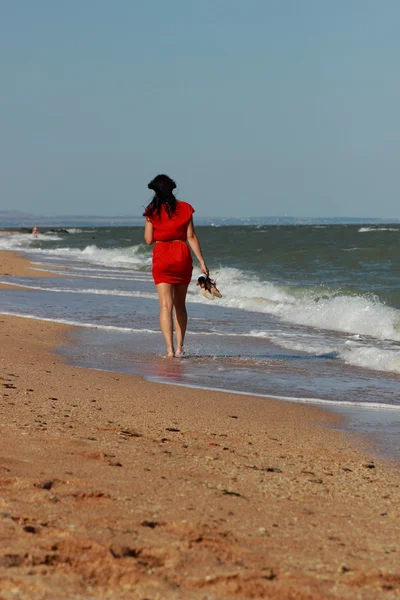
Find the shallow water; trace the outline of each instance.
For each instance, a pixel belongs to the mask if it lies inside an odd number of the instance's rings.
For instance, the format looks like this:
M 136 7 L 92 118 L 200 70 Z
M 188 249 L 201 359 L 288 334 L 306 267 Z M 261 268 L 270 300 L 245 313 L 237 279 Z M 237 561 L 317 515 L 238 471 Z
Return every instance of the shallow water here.
M 30 289 L 0 291 L 0 312 L 82 325 L 71 333 L 74 343 L 63 348 L 62 352 L 73 364 L 139 374 L 153 380 L 266 395 L 294 397 L 302 401 L 318 401 L 327 406 L 352 407 L 352 421 L 370 432 L 375 428 L 361 424 L 362 407 L 373 407 L 377 410 L 391 409 L 380 426 L 383 446 L 396 454 L 396 437 L 400 431 L 400 345 L 399 248 L 398 239 L 400 228 L 334 226 L 323 228 L 279 227 L 197 228 L 213 273 L 224 296 L 222 300 L 206 301 L 192 282 L 188 294 L 189 328 L 184 359 L 169 361 L 163 358 L 164 348 L 158 325 L 158 301 L 150 272 L 151 254 L 140 242 L 142 231 L 137 228 L 75 230 L 71 235 L 42 234 L 37 241 L 30 236 L 1 236 L 0 245 L 23 252 L 37 263 L 35 269 L 63 273 L 63 278 L 7 278 Z

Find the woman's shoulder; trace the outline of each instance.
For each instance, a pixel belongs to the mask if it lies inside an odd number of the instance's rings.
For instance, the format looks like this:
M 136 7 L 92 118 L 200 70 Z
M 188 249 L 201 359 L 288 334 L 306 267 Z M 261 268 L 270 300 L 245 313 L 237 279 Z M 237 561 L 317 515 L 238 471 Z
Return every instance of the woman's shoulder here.
M 179 200 L 177 200 L 177 206 L 179 211 L 181 211 L 181 210 L 190 215 L 194 213 L 196 211 L 195 210 L 192 205 L 187 202 Z

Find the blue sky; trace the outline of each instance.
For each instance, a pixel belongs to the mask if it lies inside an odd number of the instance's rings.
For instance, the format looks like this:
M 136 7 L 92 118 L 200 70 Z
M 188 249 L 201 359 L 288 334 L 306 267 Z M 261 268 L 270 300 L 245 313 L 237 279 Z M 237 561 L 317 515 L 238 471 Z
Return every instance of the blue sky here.
M 199 216 L 331 216 L 400 217 L 399 199 L 400 111 L 400 79 L 398 65 L 400 50 L 400 2 L 396 0 L 238 0 L 143 0 L 71 0 L 62 3 L 51 0 L 3 0 L 0 4 L 0 209 L 17 209 L 40 214 L 139 214 L 151 197 L 146 184 L 156 174 L 164 171 L 177 180 L 179 197 L 193 203 Z

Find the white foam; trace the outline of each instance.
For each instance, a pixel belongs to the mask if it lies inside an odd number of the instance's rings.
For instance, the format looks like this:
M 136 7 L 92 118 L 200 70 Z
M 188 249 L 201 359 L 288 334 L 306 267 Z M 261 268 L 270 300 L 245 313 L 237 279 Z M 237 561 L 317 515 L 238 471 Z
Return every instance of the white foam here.
M 98 266 L 94 267 L 90 267 L 86 265 L 82 267 L 78 266 L 75 264 L 69 264 L 64 266 L 67 267 L 70 272 L 78 271 L 82 271 L 86 274 L 88 272 L 103 273 L 107 273 L 111 276 L 117 274 L 121 274 L 125 275 L 130 270 L 125 268 L 105 267 L 100 267 Z M 130 269 L 132 273 L 138 273 L 134 268 Z M 40 265 L 44 263 L 33 263 Z
M 298 303 L 294 306 L 278 305 L 273 312 L 289 322 L 317 328 L 370 336 L 379 339 L 400 340 L 400 333 L 398 329 L 400 321 L 400 311 L 386 306 L 379 302 L 378 298 L 357 296 L 352 297 L 346 296 L 339 296 L 314 302 L 313 301 Z
M 0 314 L 10 316 L 23 318 L 41 321 L 50 322 L 80 327 L 110 331 L 114 331 L 122 333 L 136 333 L 141 334 L 145 333 L 152 334 L 159 334 L 159 331 L 147 329 L 139 329 L 124 327 L 102 325 L 100 324 L 88 323 L 65 319 L 55 319 L 20 313 L 14 313 L 6 311 L 0 311 Z
M 18 251 L 29 250 L 33 249 L 34 245 L 38 242 L 49 241 L 57 241 L 61 239 L 59 236 L 51 234 L 39 234 L 36 236 L 26 233 L 28 234 L 20 234 L 0 235 L 0 250 Z
M 340 407 L 341 406 L 352 406 L 362 408 L 382 409 L 400 411 L 400 406 L 383 403 L 370 402 L 344 401 L 338 401 L 309 397 L 305 398 L 299 397 L 295 397 L 277 396 L 269 394 L 254 393 L 242 391 L 184 384 L 173 382 L 173 385 L 200 389 L 218 392 L 222 392 L 255 397 L 261 397 L 287 401 L 301 403 Z M 159 334 L 159 331 L 144 329 L 140 329 L 92 324 L 93 323 L 82 323 L 65 319 L 53 319 L 18 313 L 13 313 L 5 311 L 0 311 L 0 314 L 4 315 L 17 317 L 48 322 L 53 322 L 72 326 L 87 327 L 85 328 L 113 331 L 124 333 L 138 333 Z M 167 384 L 172 384 L 171 382 L 163 381 Z M 148 379 L 158 380 L 156 378 L 149 378 Z M 96 370 L 107 370 L 105 369 L 93 369 Z
M 360 346 L 358 347 L 345 348 L 339 353 L 345 362 L 352 365 L 375 370 L 395 373 L 400 374 L 400 349 L 386 349 L 369 346 Z
M 58 267 L 53 267 L 52 269 L 38 268 L 32 268 L 32 270 L 40 272 L 45 272 L 50 273 L 56 275 L 62 275 L 66 277 L 81 278 L 87 279 L 89 278 L 94 279 L 107 280 L 114 281 L 112 280 L 121 281 L 132 281 L 147 282 L 151 280 L 151 277 L 145 274 L 132 277 L 113 275 L 88 275 L 78 274 L 73 272 L 66 268 Z
M 400 373 L 400 351 L 396 349 L 375 347 L 362 345 L 358 342 L 348 342 L 344 344 L 342 339 L 332 343 L 308 334 L 301 334 L 297 332 L 290 334 L 253 330 L 248 332 L 235 333 L 229 332 L 215 332 L 211 331 L 189 332 L 190 335 L 225 337 L 239 337 L 246 338 L 251 337 L 267 339 L 281 347 L 314 355 L 333 355 L 343 359 L 345 363 L 375 370 L 396 373 Z M 97 289 L 82 289 L 62 288 L 17 284 L 1 280 L 0 283 L 41 291 L 63 293 L 139 298 L 157 300 L 157 293 L 146 292 Z M 109 326 L 106 328 L 118 331 L 126 330 L 123 328 Z M 102 327 L 94 324 L 82 324 L 82 326 Z M 68 321 L 69 324 L 81 324 L 74 321 Z M 128 331 L 135 331 L 129 328 Z M 67 322 L 62 320 L 59 322 Z
M 64 319 L 47 318 L 29 314 L 21 313 L 14 313 L 6 311 L 0 311 L 0 314 L 5 315 L 43 321 L 59 323 L 74 326 L 81 327 L 126 333 L 139 333 L 137 334 L 147 333 L 151 334 L 156 333 L 160 335 L 160 331 L 158 330 L 130 328 L 111 325 L 104 325 L 93 323 L 81 322 L 72 320 Z M 196 332 L 190 331 L 185 335 L 190 336 L 209 336 L 232 337 L 245 337 L 249 334 L 241 333 L 228 333 L 214 332 L 198 331 Z
M 400 233 L 400 228 L 377 227 L 362 227 L 357 231 L 362 233 L 366 232 L 383 231 L 399 231 Z
M 383 403 L 375 403 L 352 401 L 339 401 L 331 400 L 309 397 L 305 398 L 301 397 L 294 397 L 278 396 L 270 394 L 254 393 L 243 391 L 203 386 L 173 382 L 167 380 L 163 380 L 163 384 L 178 386 L 182 387 L 199 389 L 208 391 L 228 393 L 238 395 L 248 396 L 262 398 L 279 400 L 291 402 L 339 407 L 342 406 L 351 406 L 359 408 L 366 408 L 391 410 L 396 411 L 400 411 L 400 405 L 394 405 Z M 159 381 L 159 378 L 145 376 L 147 377 L 144 378 L 155 381 Z
M 312 341 L 302 339 L 298 327 L 293 340 L 280 335 L 274 339 L 269 331 L 270 339 L 281 346 L 306 352 L 310 354 L 324 354 L 335 351 L 347 364 L 394 373 L 400 373 L 400 351 L 393 343 L 400 341 L 400 310 L 386 306 L 376 297 L 370 295 L 344 296 L 323 288 L 311 290 L 279 285 L 272 282 L 262 281 L 255 276 L 234 268 L 222 268 L 211 273 L 224 296 L 212 303 L 213 308 L 220 306 L 260 313 L 260 332 L 263 328 L 263 315 L 271 315 L 281 322 L 278 327 L 282 330 L 282 321 L 291 325 L 310 328 L 316 332 Z M 82 249 L 60 248 L 43 251 L 45 257 L 55 260 L 61 256 L 88 264 L 87 269 L 93 273 L 90 263 L 96 263 L 106 268 L 105 275 L 87 274 L 87 278 L 108 279 L 113 269 L 135 275 L 132 280 L 142 277 L 136 269 L 148 268 L 151 258 L 149 254 L 143 254 L 143 245 L 122 249 L 99 249 L 95 245 Z M 59 284 L 57 288 L 46 286 L 29 286 L 35 289 L 47 291 L 157 299 L 157 295 L 144 292 L 94 289 L 89 286 L 82 290 L 64 288 Z M 362 348 L 344 346 L 343 338 L 337 335 L 337 340 L 332 342 L 330 331 L 365 337 Z M 193 284 L 189 289 L 188 302 L 210 304 Z M 0 244 L 3 238 L 32 237 L 31 236 L 0 236 Z M 261 333 L 250 332 L 236 335 L 253 336 Z M 228 335 L 220 332 L 210 332 L 209 335 Z M 147 280 L 151 277 L 142 273 Z M 75 276 L 79 274 L 66 273 Z
M 384 305 L 376 296 L 367 295 L 345 296 L 322 290 L 318 295 L 316 290 L 298 292 L 298 288 L 282 287 L 270 282 L 263 282 L 237 269 L 223 268 L 212 273 L 217 280 L 217 284 L 223 295 L 222 299 L 215 300 L 213 304 L 255 312 L 270 314 L 286 322 L 326 330 L 365 335 L 379 339 L 387 339 L 400 342 L 400 310 Z M 209 302 L 194 289 L 189 289 L 189 297 L 191 301 L 205 303 Z
M 158 299 L 158 295 L 156 293 L 152 293 L 133 291 L 110 290 L 98 289 L 90 289 L 62 288 L 50 287 L 36 286 L 28 284 L 22 284 L 6 281 L 0 281 L 1 284 L 9 285 L 34 290 L 62 293 L 83 294 L 98 295 L 115 296 L 139 298 L 152 299 Z
M 41 248 L 34 250 L 50 257 L 64 257 L 75 260 L 111 267 L 143 267 L 151 265 L 151 254 L 144 252 L 144 245 L 133 246 L 125 248 L 104 249 L 99 248 L 95 245 L 89 245 L 83 249 L 66 247 L 62 248 L 45 249 Z
M 264 332 L 251 332 L 256 337 L 264 337 L 284 348 L 303 352 L 317 356 L 324 356 L 341 359 L 349 365 L 366 368 L 370 370 L 386 372 L 389 373 L 400 374 L 400 350 L 395 347 L 371 345 L 368 340 L 347 341 L 317 338 L 317 336 L 307 335 L 301 336 L 296 332 L 293 336 Z
M 69 263 L 54 265 L 36 261 L 32 261 L 32 264 L 37 266 L 33 269 L 57 274 L 61 274 L 70 277 L 75 277 L 124 280 L 131 281 L 147 281 L 151 280 L 151 274 L 147 272 L 142 272 L 132 268 L 116 268 L 110 267 L 106 268 L 98 267 L 88 267 L 90 266 L 79 267 L 74 264 Z M 46 257 L 48 261 L 58 261 L 57 257 Z M 96 275 L 87 275 L 91 272 L 96 273 Z M 76 273 L 76 271 L 85 273 L 84 274 Z M 130 277 L 131 273 L 134 277 Z M 105 275 L 99 275 L 100 273 Z

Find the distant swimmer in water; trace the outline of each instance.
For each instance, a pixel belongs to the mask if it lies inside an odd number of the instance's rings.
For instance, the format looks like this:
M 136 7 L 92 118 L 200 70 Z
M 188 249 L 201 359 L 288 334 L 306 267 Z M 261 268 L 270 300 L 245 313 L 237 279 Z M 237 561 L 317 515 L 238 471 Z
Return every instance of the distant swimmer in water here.
M 37 226 L 34 226 L 32 230 L 32 234 L 34 237 L 38 237 L 37 236 L 39 232 L 39 230 Z
M 205 276 L 200 276 L 197 281 L 196 285 L 201 287 L 203 296 L 213 301 L 215 297 L 222 298 L 222 295 L 216 286 L 216 282 L 207 275 Z
M 177 200 L 173 192 L 176 187 L 175 182 L 165 174 L 159 174 L 148 184 L 148 188 L 154 192 L 154 197 L 144 211 L 145 223 L 144 237 L 147 244 L 154 244 L 152 274 L 158 293 L 160 305 L 160 324 L 166 346 L 168 357 L 183 357 L 183 347 L 187 323 L 186 299 L 187 289 L 192 276 L 192 258 L 189 245 L 200 264 L 200 270 L 208 276 L 208 269 L 204 261 L 200 244 L 193 225 L 193 218 L 194 208 L 189 204 L 183 201 Z M 176 348 L 173 341 L 173 325 L 175 324 Z

